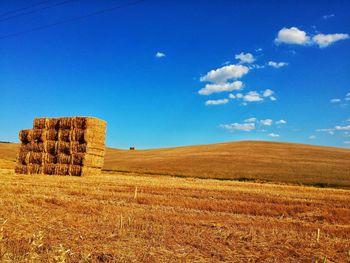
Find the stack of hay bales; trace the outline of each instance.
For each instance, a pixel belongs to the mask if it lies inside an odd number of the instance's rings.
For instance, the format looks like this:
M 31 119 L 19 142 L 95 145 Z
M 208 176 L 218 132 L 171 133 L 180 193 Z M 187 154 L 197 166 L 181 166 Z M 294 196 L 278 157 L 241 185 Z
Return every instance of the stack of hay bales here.
M 63 118 L 38 118 L 34 119 L 33 129 L 21 130 L 19 134 L 21 145 L 17 159 L 17 164 L 15 168 L 15 172 L 21 174 L 37 174 L 60 175 L 69 175 L 78 176 L 99 174 L 104 163 L 105 145 L 106 122 L 97 118 L 89 117 L 67 117 Z

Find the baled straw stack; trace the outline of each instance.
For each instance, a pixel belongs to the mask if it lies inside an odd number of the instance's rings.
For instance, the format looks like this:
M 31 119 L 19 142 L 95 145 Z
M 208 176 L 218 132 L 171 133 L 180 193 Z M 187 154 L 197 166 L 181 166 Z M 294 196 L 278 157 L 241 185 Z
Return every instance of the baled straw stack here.
M 38 118 L 34 119 L 32 130 L 22 130 L 19 135 L 21 141 L 21 145 L 17 160 L 16 172 L 20 173 L 37 174 L 37 173 L 67 175 L 75 175 L 79 176 L 99 173 L 103 165 L 105 150 L 105 140 L 106 122 L 92 117 L 67 117 L 63 118 Z

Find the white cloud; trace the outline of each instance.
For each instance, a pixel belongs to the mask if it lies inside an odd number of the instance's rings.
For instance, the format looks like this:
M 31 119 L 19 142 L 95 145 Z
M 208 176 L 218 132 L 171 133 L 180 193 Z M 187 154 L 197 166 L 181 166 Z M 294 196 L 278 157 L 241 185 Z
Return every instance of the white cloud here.
M 281 120 L 274 122 L 278 125 L 286 124 L 288 122 L 284 120 L 282 118 Z
M 344 141 L 344 144 L 350 144 L 350 141 Z
M 200 78 L 201 81 L 206 81 L 214 83 L 223 83 L 231 79 L 237 78 L 241 78 L 241 77 L 249 72 L 249 68 L 245 66 L 241 65 L 236 65 L 232 64 L 232 65 L 223 66 L 223 67 L 209 71 L 206 75 Z
M 264 50 L 262 48 L 258 48 L 254 50 L 257 52 L 260 52 Z
M 272 101 L 276 101 L 277 99 L 273 96 L 271 96 L 270 99 Z
M 260 123 L 263 125 L 267 126 L 271 126 L 273 124 L 273 120 L 269 119 L 264 119 L 266 120 L 260 120 Z
M 316 139 L 316 136 L 315 135 L 311 135 L 310 134 L 309 139 L 313 139 L 311 140 Z
M 237 123 L 233 123 L 231 124 L 224 124 L 220 125 L 220 127 L 230 131 L 232 132 L 235 131 L 244 131 L 248 132 L 255 129 L 255 124 L 253 123 L 242 123 L 244 124 Z
M 270 61 L 269 60 L 268 65 L 275 68 L 280 68 L 288 65 L 288 63 L 284 62 L 278 62 Z
M 246 119 L 245 118 L 244 122 L 249 123 L 253 123 L 257 121 L 258 120 L 254 117 Z
M 243 100 L 247 102 L 255 102 L 262 101 L 263 99 L 259 93 L 255 91 L 251 91 L 249 92 L 243 96 Z
M 335 130 L 350 130 L 350 125 L 346 125 L 348 126 L 335 126 Z
M 279 31 L 276 40 L 275 38 L 275 43 L 277 44 L 281 43 L 292 44 L 304 45 L 308 43 L 310 39 L 304 31 L 300 30 L 296 27 L 292 27 L 290 28 L 283 28 Z
M 236 95 L 236 99 L 237 97 L 238 99 L 243 98 L 243 94 L 241 93 L 237 93 Z
M 346 97 L 350 97 L 350 92 L 346 94 Z
M 335 16 L 334 14 L 328 14 L 330 15 L 325 15 L 321 17 L 326 20 L 327 19 L 331 18 Z
M 337 103 L 341 102 L 341 99 L 331 99 L 330 102 L 333 103 Z
M 350 38 L 348 34 L 341 33 L 329 34 L 324 34 L 320 33 L 315 35 L 311 38 L 305 31 L 300 30 L 296 27 L 289 28 L 282 28 L 278 33 L 277 38 L 275 38 L 275 43 L 278 44 L 283 43 L 287 44 L 306 45 L 317 45 L 321 48 L 326 47 L 337 41 L 338 41 Z
M 219 99 L 217 100 L 207 100 L 205 103 L 206 106 L 213 105 L 219 105 L 226 104 L 230 101 L 227 99 Z
M 312 39 L 314 43 L 315 43 L 321 48 L 327 47 L 328 46 L 337 41 L 346 39 L 350 38 L 348 34 L 337 33 L 335 34 L 318 34 L 314 36 L 313 37 Z
M 201 89 L 197 92 L 201 95 L 209 95 L 215 93 L 225 92 L 229 91 L 238 90 L 242 89 L 243 83 L 240 81 L 235 81 L 231 83 L 226 83 L 210 84 L 206 84 L 204 88 Z
M 160 58 L 167 56 L 164 54 L 166 53 L 161 52 L 157 52 L 155 55 L 155 57 Z
M 236 54 L 235 56 L 235 60 L 236 59 L 240 60 L 240 63 L 253 63 L 255 60 L 254 56 L 250 53 L 245 53 L 245 55 L 242 51 L 240 54 Z
M 280 137 L 280 135 L 279 134 L 271 133 L 267 135 L 270 137 Z
M 266 89 L 263 93 L 263 97 L 271 97 L 269 96 L 273 95 L 274 92 L 270 89 Z

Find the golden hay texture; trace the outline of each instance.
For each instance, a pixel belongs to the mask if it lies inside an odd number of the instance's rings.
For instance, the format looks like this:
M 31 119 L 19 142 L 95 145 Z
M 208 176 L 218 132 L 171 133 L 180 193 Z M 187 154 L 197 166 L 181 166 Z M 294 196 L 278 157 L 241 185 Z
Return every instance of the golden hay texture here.
M 0 262 L 239 262 L 349 262 L 350 210 L 350 196 L 347 190 L 228 181 L 206 179 L 180 178 L 165 176 L 147 176 L 140 174 L 104 173 L 99 176 L 91 176 L 83 178 L 51 176 L 28 176 L 14 175 L 12 169 L 0 169 Z
M 18 168 L 14 169 L 18 173 L 24 173 L 33 174 L 38 173 L 64 175 L 80 175 L 89 174 L 89 171 L 97 172 L 102 168 L 105 149 L 104 143 L 105 139 L 106 122 L 95 118 L 87 117 L 67 117 L 63 118 L 38 118 L 33 121 L 33 129 L 20 131 L 19 136 L 21 143 L 17 159 Z M 70 172 L 70 166 L 74 166 L 78 165 L 82 166 L 80 170 L 74 167 L 72 168 L 73 172 Z M 23 169 L 22 165 L 28 165 L 27 169 Z M 36 165 L 41 165 L 40 170 Z M 90 156 L 91 152 L 95 156 Z

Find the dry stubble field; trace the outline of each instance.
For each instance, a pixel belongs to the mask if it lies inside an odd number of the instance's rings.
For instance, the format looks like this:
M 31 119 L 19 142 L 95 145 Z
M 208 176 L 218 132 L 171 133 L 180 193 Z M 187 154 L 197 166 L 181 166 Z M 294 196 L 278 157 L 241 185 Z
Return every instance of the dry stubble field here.
M 80 178 L 70 177 L 15 175 L 12 169 L 0 169 L 0 261 L 7 262 L 222 262 L 314 262 L 323 262 L 326 257 L 328 262 L 350 262 L 350 195 L 348 190 L 326 189 L 310 187 L 186 178 L 159 176 L 143 176 L 139 174 L 105 173 L 101 176 Z M 317 237 L 317 229 L 320 229 L 319 241 Z

